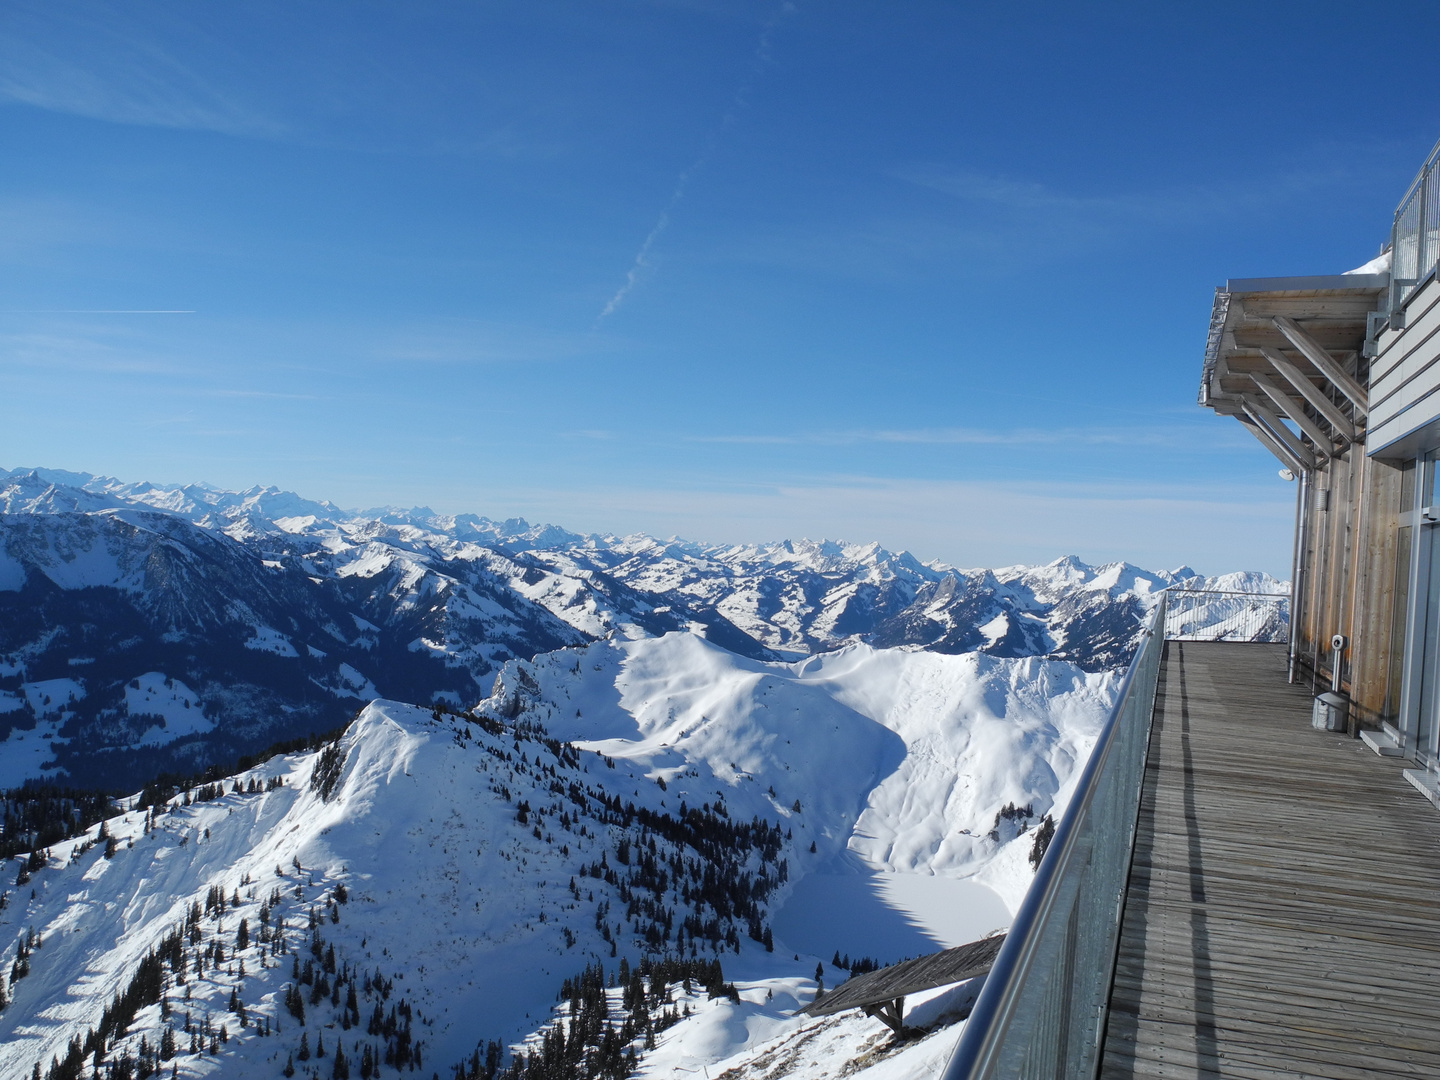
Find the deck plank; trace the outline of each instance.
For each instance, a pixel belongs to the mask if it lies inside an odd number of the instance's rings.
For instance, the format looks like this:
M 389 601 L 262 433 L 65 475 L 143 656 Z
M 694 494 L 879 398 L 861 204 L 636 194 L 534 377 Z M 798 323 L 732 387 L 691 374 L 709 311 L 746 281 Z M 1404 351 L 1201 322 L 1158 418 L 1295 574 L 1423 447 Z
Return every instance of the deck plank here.
M 1399 761 L 1379 758 L 1355 740 L 1309 727 L 1310 694 L 1285 682 L 1283 647 L 1224 643 L 1170 642 L 1164 657 L 1100 1075 L 1107 1080 L 1237 1077 L 1440 1077 L 1440 1025 L 1434 1024 L 1434 988 L 1440 979 L 1440 816 L 1403 780 Z

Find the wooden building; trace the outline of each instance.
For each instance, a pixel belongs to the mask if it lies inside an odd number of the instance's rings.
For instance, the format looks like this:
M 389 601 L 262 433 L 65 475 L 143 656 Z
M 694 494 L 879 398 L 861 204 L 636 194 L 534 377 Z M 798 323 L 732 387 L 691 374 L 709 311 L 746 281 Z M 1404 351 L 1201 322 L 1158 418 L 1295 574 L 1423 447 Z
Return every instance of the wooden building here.
M 1438 146 L 1401 200 L 1383 256 L 1356 271 L 1332 276 L 1231 280 L 1215 294 L 1199 403 L 1238 421 L 1272 452 L 1297 488 L 1289 678 L 1328 691 L 1338 668 L 1339 688 L 1351 697 L 1350 729 L 1379 753 L 1413 759 L 1409 780 L 1440 806 L 1440 722 L 1440 533 L 1440 500 L 1436 496 L 1435 470 L 1440 454 L 1440 151 Z

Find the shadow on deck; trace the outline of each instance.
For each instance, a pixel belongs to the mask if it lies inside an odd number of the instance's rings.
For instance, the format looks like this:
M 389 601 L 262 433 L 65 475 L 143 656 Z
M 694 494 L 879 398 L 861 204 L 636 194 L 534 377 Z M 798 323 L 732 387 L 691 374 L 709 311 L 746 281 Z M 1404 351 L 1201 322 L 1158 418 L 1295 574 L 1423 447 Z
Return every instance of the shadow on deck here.
M 1378 757 L 1357 740 L 1311 729 L 1309 693 L 1286 683 L 1284 646 L 1171 641 L 1164 656 L 1100 1076 L 1107 1079 L 1192 1077 L 1330 1077 L 1440 1076 L 1440 1024 L 1435 1020 L 1440 979 L 1440 816 L 1403 780 L 1397 760 Z

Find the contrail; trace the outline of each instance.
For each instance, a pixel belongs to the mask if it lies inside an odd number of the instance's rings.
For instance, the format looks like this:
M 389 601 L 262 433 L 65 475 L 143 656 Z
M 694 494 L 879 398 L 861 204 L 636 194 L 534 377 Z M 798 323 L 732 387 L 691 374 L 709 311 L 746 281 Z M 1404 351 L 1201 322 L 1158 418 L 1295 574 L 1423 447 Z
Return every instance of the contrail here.
M 748 69 L 733 97 L 731 106 L 707 138 L 700 152 L 690 166 L 681 172 L 670 197 L 636 255 L 623 283 L 597 316 L 597 325 L 615 311 L 637 284 L 643 271 L 650 267 L 650 251 L 669 226 L 671 215 L 683 198 L 690 180 L 709 160 L 726 130 L 736 122 L 740 110 L 745 107 L 751 89 L 756 79 L 770 59 L 770 47 L 774 32 L 783 18 L 797 10 L 795 2 L 784 0 L 764 24 Z

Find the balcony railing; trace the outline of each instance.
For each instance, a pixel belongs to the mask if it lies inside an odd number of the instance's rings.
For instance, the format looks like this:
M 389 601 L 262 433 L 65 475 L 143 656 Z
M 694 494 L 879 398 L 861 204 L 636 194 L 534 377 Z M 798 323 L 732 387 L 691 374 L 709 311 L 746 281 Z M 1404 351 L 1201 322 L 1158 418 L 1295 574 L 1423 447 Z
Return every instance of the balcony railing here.
M 944 1076 L 948 1080 L 1047 1080 L 1093 1077 L 1097 1068 L 1118 945 L 1120 921 L 1134 841 L 1167 618 L 1168 596 L 1163 594 L 1126 676 L 1118 699 L 1081 774 L 1078 784 L 973 1010 Z
M 1202 641 L 1287 642 L 1289 637 L 1290 597 L 1288 593 L 1278 594 L 1186 588 L 1182 585 L 1165 590 L 1169 599 L 1163 636 L 1168 640 Z
M 1436 145 L 1396 211 L 1392 233 L 1391 308 L 1398 308 L 1434 273 L 1440 261 L 1440 145 Z
M 1166 640 L 1286 641 L 1288 632 L 1290 595 L 1203 589 L 1180 584 L 1162 593 L 1110 714 L 947 1067 L 945 1080 L 1092 1080 L 1102 1049 L 1125 896 L 1136 832 L 1161 661 Z

